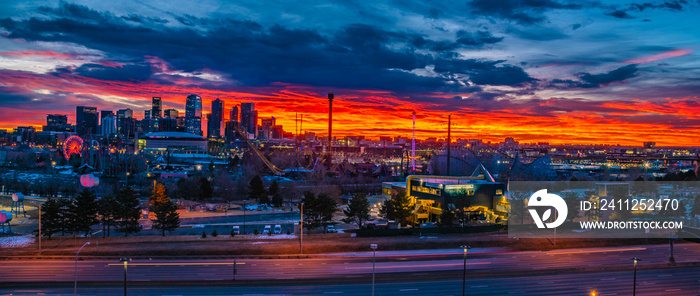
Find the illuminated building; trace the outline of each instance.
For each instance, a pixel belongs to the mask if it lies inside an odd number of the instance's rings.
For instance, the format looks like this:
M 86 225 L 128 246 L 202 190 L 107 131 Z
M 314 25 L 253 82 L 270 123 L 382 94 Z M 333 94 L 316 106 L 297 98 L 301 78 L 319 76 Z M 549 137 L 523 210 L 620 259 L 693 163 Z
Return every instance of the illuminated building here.
M 487 220 L 494 223 L 504 223 L 508 217 L 508 209 L 509 205 L 505 197 L 506 187 L 504 183 L 496 182 L 489 172 L 480 164 L 471 176 L 463 176 L 459 177 L 451 176 L 415 175 L 407 177 L 406 182 L 385 182 L 382 186 L 382 193 L 385 198 L 389 198 L 400 189 L 405 191 L 415 205 L 415 209 L 413 219 L 418 223 L 438 221 L 445 205 L 450 209 L 455 209 L 455 204 L 460 204 L 458 199 L 463 198 L 468 199 L 468 207 L 463 210 L 469 213 L 471 217 L 481 220 Z
M 224 103 L 221 99 L 217 99 L 212 101 L 211 112 L 208 116 L 207 127 L 207 136 L 210 138 L 221 138 L 221 133 L 224 128 Z
M 243 132 L 248 133 L 249 137 L 255 137 L 258 132 L 257 120 L 258 122 L 258 113 L 255 109 L 254 103 L 241 103 L 241 111 L 240 126 Z
M 162 102 L 160 97 L 152 97 L 152 102 L 151 117 L 154 118 L 160 118 L 162 117 L 161 113 L 162 109 Z
M 201 128 L 202 108 L 202 100 L 200 96 L 192 94 L 187 97 L 186 102 L 185 122 L 186 126 L 186 132 L 202 136 L 203 132 Z

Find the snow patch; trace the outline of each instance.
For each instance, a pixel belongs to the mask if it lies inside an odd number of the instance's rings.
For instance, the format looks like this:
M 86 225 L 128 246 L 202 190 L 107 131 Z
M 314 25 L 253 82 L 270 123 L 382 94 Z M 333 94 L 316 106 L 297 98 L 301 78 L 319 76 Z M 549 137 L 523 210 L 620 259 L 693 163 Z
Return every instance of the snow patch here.
M 35 242 L 34 241 L 35 239 L 30 235 L 24 235 L 26 236 L 21 236 L 1 237 L 0 240 L 0 248 L 19 248 L 26 247 L 30 245 Z

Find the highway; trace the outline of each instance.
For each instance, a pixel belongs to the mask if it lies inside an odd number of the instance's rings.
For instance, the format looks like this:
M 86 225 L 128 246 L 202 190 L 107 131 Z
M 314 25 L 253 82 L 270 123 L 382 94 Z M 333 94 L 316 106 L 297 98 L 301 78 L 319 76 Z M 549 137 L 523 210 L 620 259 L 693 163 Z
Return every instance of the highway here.
M 604 268 L 632 268 L 631 256 L 641 258 L 639 269 L 668 263 L 668 245 L 651 245 L 647 246 L 637 246 L 539 251 L 513 252 L 500 249 L 472 249 L 468 255 L 467 268 L 470 272 L 481 274 L 506 275 L 516 272 L 524 274 L 540 273 L 555 270 L 560 272 L 589 271 Z M 236 280 L 348 279 L 367 276 L 372 271 L 372 252 L 331 254 L 301 259 L 238 259 Z M 181 260 L 146 259 L 133 259 L 128 268 L 130 281 L 225 281 L 233 279 L 233 259 Z M 463 270 L 462 252 L 457 250 L 378 251 L 375 270 L 378 275 L 403 273 L 408 274 L 429 274 L 452 273 Z M 3 261 L 0 273 L 0 288 L 8 283 L 53 282 L 73 282 L 75 264 L 73 260 L 45 260 L 15 259 Z M 81 281 L 95 282 L 106 281 L 122 281 L 123 269 L 117 258 L 81 260 L 78 264 L 78 276 Z M 700 263 L 700 244 L 685 243 L 675 245 L 675 259 L 678 264 Z
M 632 295 L 633 276 L 631 271 L 614 272 L 576 273 L 548 275 L 470 278 L 466 281 L 467 295 L 535 295 L 539 296 L 580 295 L 589 295 L 595 291 L 599 295 Z M 190 285 L 180 286 L 166 285 L 128 287 L 128 295 L 371 295 L 371 281 L 347 283 L 336 283 L 329 281 L 324 283 L 304 284 L 280 283 L 273 280 L 266 284 L 250 285 Z M 637 271 L 637 295 L 687 296 L 692 295 L 700 295 L 700 279 L 697 268 L 679 268 L 675 269 L 649 270 Z M 399 281 L 380 281 L 375 284 L 376 295 L 462 295 L 462 284 L 461 273 L 450 279 L 420 280 L 418 275 Z M 72 287 L 40 287 L 5 289 L 0 289 L 0 295 L 72 295 L 73 291 Z M 104 287 L 79 287 L 78 295 L 123 295 L 123 287 L 119 285 Z

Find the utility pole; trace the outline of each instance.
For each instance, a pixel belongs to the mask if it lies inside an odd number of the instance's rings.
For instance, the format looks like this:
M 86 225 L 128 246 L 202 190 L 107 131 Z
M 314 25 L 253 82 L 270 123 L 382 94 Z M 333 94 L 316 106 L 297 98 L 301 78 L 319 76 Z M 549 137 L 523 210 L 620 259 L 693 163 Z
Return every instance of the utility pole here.
M 332 105 L 334 97 L 334 93 L 328 93 L 329 109 L 328 130 L 328 136 L 327 163 L 329 172 L 332 168 Z
M 448 126 L 447 145 L 447 162 L 446 166 L 447 170 L 446 175 L 450 177 L 450 170 L 451 150 L 451 115 L 448 115 Z

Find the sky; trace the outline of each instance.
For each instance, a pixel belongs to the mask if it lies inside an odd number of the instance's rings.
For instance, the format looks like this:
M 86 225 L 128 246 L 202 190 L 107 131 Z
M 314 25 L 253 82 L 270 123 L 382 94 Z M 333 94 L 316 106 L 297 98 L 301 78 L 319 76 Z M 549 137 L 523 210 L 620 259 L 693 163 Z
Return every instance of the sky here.
M 286 131 L 295 132 L 295 114 L 304 114 L 303 130 L 322 136 L 327 133 L 327 93 L 334 92 L 334 135 L 338 137 L 363 135 L 371 139 L 383 135 L 411 137 L 412 113 L 416 112 L 416 138 L 446 138 L 447 118 L 451 114 L 453 136 L 501 143 L 508 135 L 521 142 L 640 145 L 651 140 L 662 146 L 700 146 L 700 58 L 700 29 L 697 17 L 700 12 L 700 0 L 587 2 L 555 0 L 379 1 L 200 1 L 41 1 L 0 1 L 0 128 L 45 124 L 46 114 L 67 114 L 70 122 L 74 122 L 76 105 L 94 106 L 101 110 L 133 109 L 138 118 L 150 107 L 151 96 L 162 97 L 164 107 L 184 111 L 185 96 L 198 93 L 203 99 L 204 113 L 209 113 L 212 99 L 221 98 L 227 110 L 243 102 L 255 102 L 260 117 L 274 116 Z

